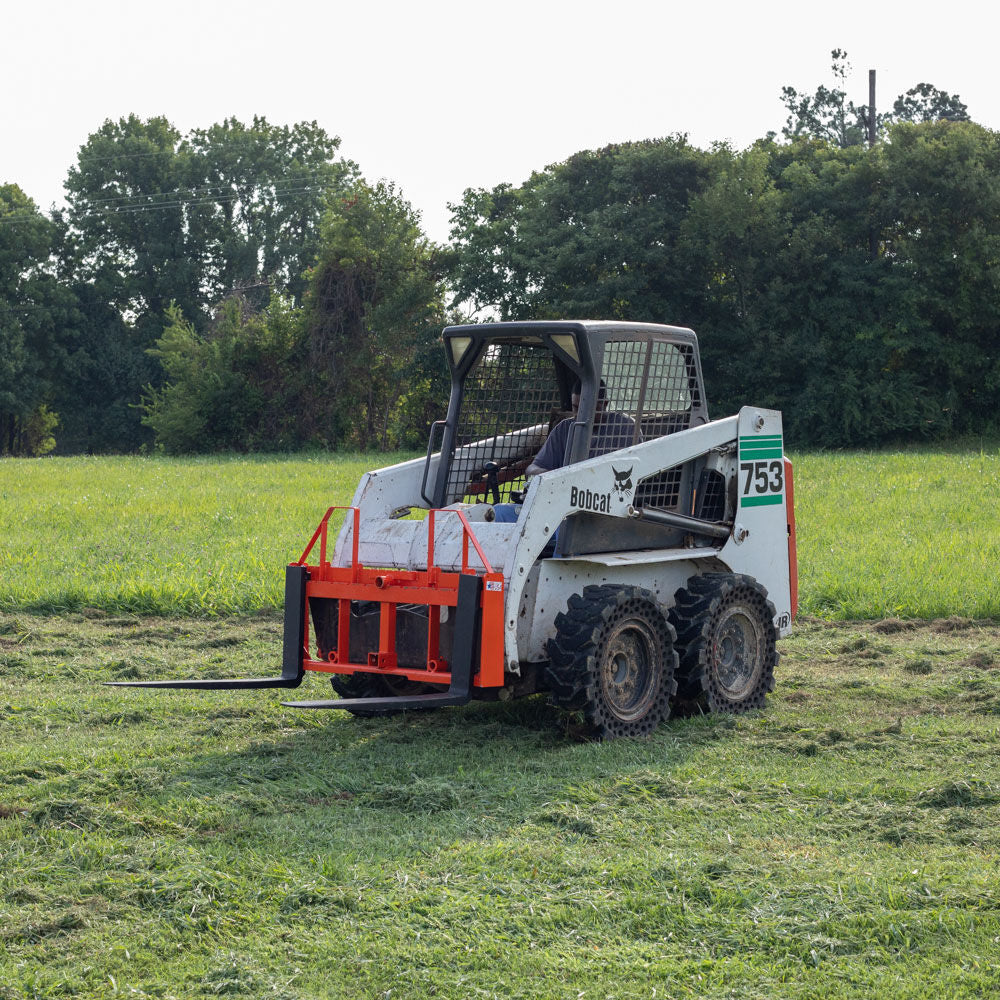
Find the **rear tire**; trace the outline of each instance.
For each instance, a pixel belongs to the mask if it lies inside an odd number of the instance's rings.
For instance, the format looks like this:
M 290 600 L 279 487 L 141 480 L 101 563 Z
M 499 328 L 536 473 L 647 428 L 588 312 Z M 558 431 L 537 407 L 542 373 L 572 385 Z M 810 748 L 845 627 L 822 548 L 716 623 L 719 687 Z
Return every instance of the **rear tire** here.
M 774 689 L 774 670 L 780 658 L 775 646 L 777 631 L 774 625 L 776 610 L 767 597 L 767 590 L 748 575 L 706 574 L 690 578 L 685 588 L 678 589 L 669 617 L 676 631 L 680 661 L 675 709 L 680 715 L 702 712 L 741 713 L 763 707 L 768 693 Z
M 554 703 L 563 709 L 582 712 L 588 736 L 598 739 L 633 738 L 647 735 L 669 716 L 671 699 L 676 689 L 674 675 L 677 665 L 673 630 L 654 595 L 638 587 L 606 585 L 584 587 L 583 594 L 570 597 L 566 612 L 556 616 L 556 637 L 548 641 L 548 680 Z

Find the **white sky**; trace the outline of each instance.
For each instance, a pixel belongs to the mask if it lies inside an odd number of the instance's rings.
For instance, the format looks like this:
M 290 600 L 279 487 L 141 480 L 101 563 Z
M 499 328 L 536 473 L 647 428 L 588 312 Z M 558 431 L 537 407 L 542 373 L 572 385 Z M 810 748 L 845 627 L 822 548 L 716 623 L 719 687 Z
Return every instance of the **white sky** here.
M 459 200 L 465 188 L 524 181 L 531 172 L 586 148 L 686 131 L 696 146 L 726 139 L 741 147 L 785 122 L 778 94 L 785 83 L 811 93 L 819 83 L 831 84 L 830 49 L 847 49 L 853 69 L 848 91 L 857 104 L 867 102 L 868 68 L 878 69 L 878 107 L 887 111 L 896 96 L 922 80 L 962 97 L 975 121 L 1000 130 L 1000 90 L 997 85 L 996 41 L 1000 14 L 989 2 L 785 2 L 691 2 L 507 0 L 486 4 L 468 0 L 361 1 L 170 0 L 159 5 L 133 0 L 6 0 L 0 10 L 0 92 L 4 94 L 0 146 L 0 183 L 17 182 L 44 210 L 61 201 L 63 180 L 81 145 L 108 117 L 164 115 L 182 132 L 235 116 L 245 121 L 258 113 L 277 125 L 312 119 L 342 140 L 341 153 L 357 162 L 368 180 L 392 179 L 422 215 L 425 229 L 437 241 L 448 239 L 448 202 Z

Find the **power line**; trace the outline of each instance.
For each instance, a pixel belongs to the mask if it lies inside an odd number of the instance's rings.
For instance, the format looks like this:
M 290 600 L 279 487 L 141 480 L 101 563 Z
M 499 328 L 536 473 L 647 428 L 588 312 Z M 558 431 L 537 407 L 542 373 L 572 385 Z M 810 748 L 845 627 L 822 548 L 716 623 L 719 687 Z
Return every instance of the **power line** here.
M 177 197 L 184 189 L 174 191 L 132 196 L 106 200 L 108 206 L 93 208 L 74 214 L 71 207 L 68 212 L 71 224 L 92 218 L 189 208 L 210 205 L 230 204 L 248 200 L 239 192 L 224 189 L 220 186 L 215 189 L 221 193 L 210 196 L 211 189 L 188 189 L 193 197 Z M 276 186 L 264 189 L 266 195 L 278 199 L 291 195 L 326 191 L 336 185 L 308 185 Z M 35 222 L 40 219 L 46 222 L 52 221 L 40 212 L 0 217 L 0 226 L 13 226 Z M 175 200 L 141 203 L 134 200 L 141 197 L 151 199 L 167 196 Z M 123 204 L 109 204 L 116 200 L 123 200 Z

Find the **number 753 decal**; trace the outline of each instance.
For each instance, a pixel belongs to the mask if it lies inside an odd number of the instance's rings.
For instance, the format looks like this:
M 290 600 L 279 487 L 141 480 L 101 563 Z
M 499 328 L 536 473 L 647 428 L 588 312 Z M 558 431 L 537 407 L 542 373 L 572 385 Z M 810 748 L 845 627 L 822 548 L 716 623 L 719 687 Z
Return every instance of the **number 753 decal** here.
M 780 493 L 783 489 L 783 475 L 784 469 L 782 460 L 740 462 L 740 472 L 745 474 L 742 492 L 743 496 L 750 495 L 752 485 L 754 494 Z

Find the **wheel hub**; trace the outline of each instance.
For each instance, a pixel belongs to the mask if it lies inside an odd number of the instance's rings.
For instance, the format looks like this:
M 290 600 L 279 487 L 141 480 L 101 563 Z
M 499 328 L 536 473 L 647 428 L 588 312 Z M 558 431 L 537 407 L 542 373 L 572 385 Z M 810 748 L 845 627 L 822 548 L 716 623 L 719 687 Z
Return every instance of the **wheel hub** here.
M 719 622 L 713 647 L 717 677 L 723 693 L 726 697 L 738 700 L 756 683 L 757 677 L 763 667 L 763 637 L 756 617 L 739 605 L 728 609 Z
M 656 638 L 647 624 L 639 619 L 627 619 L 613 628 L 607 638 L 601 671 L 601 682 L 608 708 L 622 721 L 628 721 L 642 717 L 648 711 L 650 702 L 655 698 L 657 678 L 656 663 L 657 647 Z

